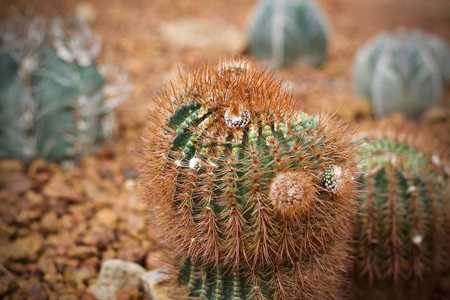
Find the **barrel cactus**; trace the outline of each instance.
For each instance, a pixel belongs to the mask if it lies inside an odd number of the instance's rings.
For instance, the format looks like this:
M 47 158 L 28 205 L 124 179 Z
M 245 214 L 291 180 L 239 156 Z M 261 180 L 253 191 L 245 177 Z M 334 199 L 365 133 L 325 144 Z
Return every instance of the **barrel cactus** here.
M 375 112 L 378 116 L 383 116 L 393 112 L 403 112 L 407 117 L 417 118 L 427 109 L 437 103 L 442 93 L 443 80 L 449 80 L 450 65 L 450 52 L 444 41 L 435 36 L 426 34 L 418 30 L 399 29 L 393 32 L 381 34 L 368 44 L 361 48 L 357 53 L 354 60 L 353 73 L 354 88 L 357 93 L 370 99 Z
M 306 0 L 262 0 L 257 6 L 250 20 L 249 39 L 249 52 L 256 57 L 262 59 L 269 61 L 272 66 L 279 67 L 300 60 L 305 62 L 313 66 L 318 66 L 327 58 L 328 50 L 328 23 L 320 10 L 313 2 Z
M 99 50 L 99 43 L 94 43 L 87 25 L 82 23 L 64 24 L 56 19 L 52 24 L 40 15 L 28 16 L 17 15 L 15 19 L 1 24 L 0 47 L 0 156 L 5 157 L 18 158 L 26 162 L 38 157 L 53 160 L 81 157 L 90 151 L 95 144 L 109 135 L 111 131 L 111 126 L 107 126 L 112 117 L 111 112 L 114 106 L 105 100 L 105 79 L 94 60 Z
M 359 155 L 361 159 L 359 180 L 363 191 L 358 198 L 358 213 L 355 225 L 356 245 L 354 272 L 354 290 L 357 299 L 432 299 L 431 294 L 434 290 L 442 273 L 450 270 L 450 171 L 436 154 L 429 156 L 412 146 L 394 139 L 381 138 L 368 140 L 362 143 Z
M 175 251 L 178 262 L 177 280 L 181 287 L 181 295 L 206 299 L 335 299 L 339 291 L 348 257 L 348 242 L 354 208 L 356 187 L 354 177 L 354 149 L 344 126 L 332 118 L 324 116 L 312 117 L 301 111 L 289 92 L 281 88 L 281 83 L 273 79 L 271 73 L 245 60 L 221 61 L 215 66 L 202 66 L 190 73 L 181 74 L 179 79 L 167 85 L 165 92 L 156 101 L 157 109 L 149 114 L 147 132 L 143 138 L 141 176 L 145 192 L 145 198 L 151 208 L 152 219 L 167 247 Z

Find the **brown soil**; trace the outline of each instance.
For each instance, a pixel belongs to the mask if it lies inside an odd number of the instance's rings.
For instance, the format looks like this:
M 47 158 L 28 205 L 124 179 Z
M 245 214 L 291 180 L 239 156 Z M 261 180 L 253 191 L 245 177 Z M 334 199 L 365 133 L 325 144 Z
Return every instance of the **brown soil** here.
M 109 258 L 120 258 L 137 262 L 149 269 L 157 267 L 155 260 L 160 250 L 151 228 L 147 225 L 146 208 L 141 199 L 136 174 L 139 159 L 136 154 L 145 121 L 146 110 L 154 108 L 152 100 L 162 88 L 163 81 L 173 76 L 180 65 L 190 68 L 201 62 L 237 55 L 245 48 L 245 32 L 248 15 L 256 0 L 211 1 L 159 0 L 148 1 L 136 0 L 94 0 L 89 2 L 98 16 L 92 24 L 93 32 L 102 39 L 104 49 L 99 61 L 111 61 L 128 68 L 134 88 L 129 100 L 118 109 L 118 127 L 112 144 L 101 149 L 97 155 L 88 157 L 77 166 L 64 166 L 37 161 L 27 167 L 15 160 L 0 160 L 0 299 L 93 299 L 86 289 L 96 280 L 101 262 Z M 345 0 L 319 0 L 333 27 L 332 46 L 329 60 L 317 70 L 299 63 L 277 71 L 277 77 L 286 79 L 294 88 L 295 96 L 312 112 L 322 109 L 333 111 L 352 122 L 372 122 L 373 118 L 367 100 L 355 96 L 351 91 L 351 68 L 353 56 L 357 48 L 379 32 L 400 26 L 421 28 L 450 40 L 450 0 Z M 413 122 L 412 127 L 440 138 L 442 148 L 450 149 L 450 86 L 440 105 L 443 109 L 420 122 Z M 71 17 L 79 3 L 73 0 L 57 1 L 11 1 L 0 3 L 0 16 L 7 19 L 9 10 L 13 5 L 21 10 L 30 5 L 45 15 Z M 134 288 L 119 294 L 125 299 L 142 297 L 141 293 Z M 185 42 L 186 28 L 196 28 L 202 33 Z

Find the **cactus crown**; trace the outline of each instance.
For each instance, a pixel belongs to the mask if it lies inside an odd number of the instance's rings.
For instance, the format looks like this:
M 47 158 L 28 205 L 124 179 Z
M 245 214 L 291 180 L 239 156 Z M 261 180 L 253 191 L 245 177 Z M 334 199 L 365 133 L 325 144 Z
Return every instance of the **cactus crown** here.
M 414 147 L 398 142 L 382 138 L 363 142 L 360 151 L 361 163 L 359 167 L 362 173 L 359 179 L 363 191 L 359 197 L 358 213 L 355 225 L 356 242 L 355 279 L 355 289 L 358 297 L 365 297 L 369 294 L 378 298 L 412 299 L 420 295 L 427 297 L 434 288 L 434 280 L 439 273 L 449 269 L 450 231 L 448 220 L 450 215 L 449 176 L 437 155 L 428 156 Z
M 442 82 L 448 75 L 450 64 L 450 53 L 444 42 L 436 37 L 427 35 L 419 31 L 408 31 L 399 28 L 396 32 L 381 34 L 368 44 L 359 50 L 355 57 L 353 74 L 355 91 L 371 100 L 376 114 L 382 116 L 394 112 L 401 112 L 410 117 L 417 117 L 428 108 L 437 102 L 442 92 Z
M 114 106 L 106 103 L 104 94 L 105 80 L 93 60 L 99 49 L 99 44 L 94 42 L 86 24 L 80 22 L 71 26 L 56 20 L 51 24 L 40 15 L 28 16 L 16 15 L 12 21 L 1 24 L 0 47 L 0 67 L 2 71 L 0 77 L 0 118 L 1 122 L 0 141 L 0 156 L 15 157 L 28 161 L 37 157 L 48 159 L 59 159 L 84 156 L 96 142 L 108 136 L 111 131 L 110 124 L 113 116 L 110 112 Z
M 264 0 L 258 4 L 250 21 L 249 51 L 258 58 L 268 60 L 273 66 L 278 67 L 299 60 L 301 60 L 313 66 L 318 66 L 326 59 L 328 50 L 328 23 L 319 8 L 312 2 L 305 0 Z
M 147 193 L 147 199 L 152 206 L 155 222 L 167 244 L 179 254 L 180 259 L 184 261 L 180 279 L 188 281 L 192 296 L 216 292 L 220 285 L 232 287 L 241 298 L 295 295 L 333 297 L 337 291 L 339 282 L 336 278 L 343 267 L 347 249 L 345 244 L 350 224 L 348 220 L 352 212 L 355 183 L 352 177 L 352 159 L 354 151 L 341 125 L 328 117 L 312 117 L 300 111 L 291 94 L 280 88 L 281 83 L 274 80 L 271 74 L 256 67 L 245 59 L 228 62 L 224 61 L 215 66 L 200 67 L 190 74 L 181 75 L 178 81 L 168 85 L 165 92 L 157 101 L 158 110 L 149 115 L 148 133 L 144 138 L 142 175 Z M 234 294 L 228 290 L 222 292 L 228 295 Z

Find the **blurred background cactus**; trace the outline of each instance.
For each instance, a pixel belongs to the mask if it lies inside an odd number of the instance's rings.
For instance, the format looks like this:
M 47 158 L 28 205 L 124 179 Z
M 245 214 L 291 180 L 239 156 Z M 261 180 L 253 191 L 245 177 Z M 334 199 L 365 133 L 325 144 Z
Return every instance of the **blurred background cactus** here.
M 107 89 L 112 87 L 106 85 L 103 73 L 96 64 L 95 59 L 100 50 L 100 43 L 93 38 L 87 24 L 78 20 L 72 23 L 64 23 L 59 20 L 50 21 L 37 14 L 23 15 L 15 12 L 13 20 L 1 23 L 0 46 L 0 156 L 20 159 L 26 162 L 38 157 L 50 160 L 59 160 L 69 158 L 80 158 L 92 151 L 96 143 L 111 136 L 114 125 L 114 116 L 112 112 L 115 107 L 129 92 L 129 85 L 125 84 L 115 92 L 114 97 L 106 97 Z
M 355 225 L 356 245 L 355 243 L 354 288 L 356 299 L 434 299 L 432 295 L 439 283 L 444 271 L 450 270 L 450 188 L 449 181 L 450 170 L 436 153 L 430 156 L 412 146 L 411 139 L 408 143 L 400 140 L 400 134 L 387 135 L 387 131 L 376 138 L 363 142 L 359 154 L 361 161 L 359 168 L 362 173 L 359 177 L 362 192 L 359 196 L 358 214 Z
M 182 75 L 177 82 L 168 85 L 166 91 L 157 101 L 158 109 L 151 114 L 143 141 L 141 174 L 146 191 L 146 199 L 152 208 L 152 218 L 168 247 L 176 251 L 182 264 L 179 279 L 190 289 L 185 294 L 206 299 L 333 299 L 337 296 L 348 257 L 348 242 L 354 208 L 355 182 L 353 175 L 353 148 L 343 125 L 326 116 L 312 117 L 301 111 L 290 93 L 280 88 L 281 83 L 274 80 L 271 74 L 245 61 L 224 61 L 215 66 L 200 67 L 190 74 Z
M 328 52 L 329 36 L 328 24 L 322 12 L 314 2 L 306 0 L 263 0 L 258 3 L 250 20 L 249 45 L 249 53 L 260 59 L 267 60 L 271 66 L 278 67 L 300 60 L 305 62 L 313 66 L 319 66 L 327 57 Z
M 450 66 L 450 51 L 444 40 L 417 30 L 398 29 L 394 32 L 381 34 L 358 51 L 354 60 L 353 73 L 354 89 L 357 93 L 370 99 L 376 115 L 383 116 L 393 112 L 400 112 L 410 117 L 417 118 L 427 109 L 437 103 L 441 96 L 444 80 L 449 80 Z

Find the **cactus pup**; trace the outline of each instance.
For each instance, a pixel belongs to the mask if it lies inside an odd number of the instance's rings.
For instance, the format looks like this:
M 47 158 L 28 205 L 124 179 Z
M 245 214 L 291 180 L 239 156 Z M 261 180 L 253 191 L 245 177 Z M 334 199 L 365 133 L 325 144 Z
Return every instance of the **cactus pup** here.
M 158 229 L 165 245 L 174 250 L 179 264 L 177 276 L 183 295 L 205 299 L 335 299 L 339 292 L 348 258 L 348 241 L 355 207 L 354 150 L 345 126 L 327 116 L 312 117 L 300 110 L 291 93 L 281 87 L 281 83 L 273 78 L 271 73 L 254 65 L 246 60 L 233 60 L 200 67 L 189 73 L 181 74 L 177 81 L 168 84 L 164 92 L 156 101 L 156 109 L 149 114 L 146 134 L 143 138 L 141 176 L 153 222 Z
M 389 135 L 383 133 L 377 137 L 366 141 L 362 145 L 360 151 L 361 162 L 359 166 L 361 173 L 359 180 L 363 191 L 358 198 L 358 213 L 355 224 L 356 244 L 355 242 L 354 291 L 357 299 L 433 299 L 432 294 L 444 272 L 450 271 L 450 177 L 450 170 L 436 153 L 430 155 L 409 143 L 401 140 L 399 134 Z
M 409 117 L 417 118 L 427 109 L 436 104 L 442 93 L 442 81 L 450 79 L 450 51 L 443 40 L 435 36 L 426 34 L 418 30 L 399 29 L 393 32 L 381 34 L 358 51 L 354 59 L 353 74 L 354 88 L 357 93 L 371 100 L 376 116 L 384 116 L 394 112 L 400 112 Z
M 319 66 L 327 57 L 328 53 L 329 35 L 328 22 L 319 7 L 311 1 L 307 0 L 263 0 L 258 3 L 250 20 L 249 27 L 249 53 L 260 59 L 266 60 L 275 67 L 279 67 L 299 60 L 307 63 L 315 67 Z

